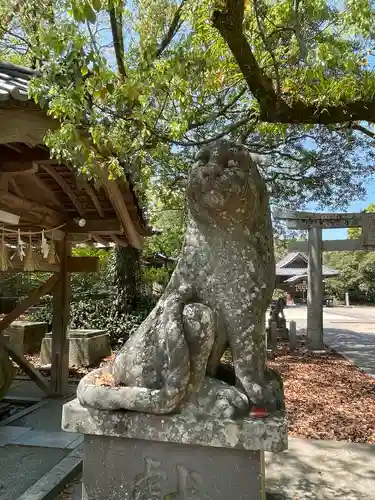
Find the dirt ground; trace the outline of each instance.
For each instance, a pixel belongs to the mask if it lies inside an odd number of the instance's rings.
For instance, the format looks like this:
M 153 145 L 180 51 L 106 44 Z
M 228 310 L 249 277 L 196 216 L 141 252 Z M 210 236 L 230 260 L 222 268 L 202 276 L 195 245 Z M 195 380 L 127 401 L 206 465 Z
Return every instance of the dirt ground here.
M 305 350 L 303 340 L 295 352 L 291 353 L 286 345 L 280 345 L 275 359 L 269 361 L 269 365 L 279 371 L 283 378 L 287 413 L 289 424 L 289 434 L 293 436 L 313 439 L 340 440 L 359 442 L 375 443 L 375 380 L 358 369 L 351 363 L 336 353 L 327 351 L 318 353 L 312 353 Z

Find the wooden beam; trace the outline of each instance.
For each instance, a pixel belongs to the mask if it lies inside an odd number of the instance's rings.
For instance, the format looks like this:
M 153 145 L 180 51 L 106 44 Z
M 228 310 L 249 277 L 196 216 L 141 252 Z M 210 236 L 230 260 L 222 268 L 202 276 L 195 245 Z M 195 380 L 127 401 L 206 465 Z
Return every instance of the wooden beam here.
M 34 201 L 30 201 L 24 198 L 21 198 L 3 190 L 0 194 L 0 208 L 15 214 L 26 220 L 37 223 L 36 224 L 46 228 L 57 226 L 65 222 L 64 219 L 60 213 L 52 209 Z
M 17 226 L 19 223 L 19 216 L 15 214 L 12 214 L 6 211 L 0 210 L 0 224 L 4 224 Z
M 45 378 L 41 375 L 39 371 L 34 368 L 18 350 L 7 341 L 5 339 L 1 333 L 0 335 L 0 342 L 3 347 L 6 351 L 11 359 L 23 370 L 25 374 L 29 376 L 32 381 L 36 383 L 41 390 L 47 395 L 51 395 L 51 390 Z
M 15 144 L 5 144 L 4 146 L 18 152 L 18 153 L 22 153 L 22 150 L 14 145 Z
M 68 256 L 67 261 L 67 272 L 72 273 L 81 273 L 98 272 L 100 268 L 100 261 L 99 257 L 91 256 Z
M 352 240 L 348 239 L 346 240 L 324 240 L 322 249 L 325 251 L 364 251 L 367 249 L 362 246 L 361 240 Z M 288 251 L 293 252 L 302 252 L 306 253 L 308 250 L 308 241 L 290 241 L 288 244 Z M 375 247 L 372 248 L 375 249 Z
M 142 249 L 142 244 L 141 239 L 136 230 L 127 208 L 121 192 L 117 184 L 113 181 L 108 181 L 107 189 L 109 193 L 109 197 L 123 225 L 125 231 L 128 237 L 129 242 L 134 248 L 138 249 Z
M 50 159 L 49 151 L 46 151 L 37 147 L 31 149 L 27 149 L 23 148 L 19 153 L 15 150 L 8 149 L 8 144 L 6 150 L 2 149 L 0 157 L 0 166 L 2 162 L 20 162 L 31 161 L 29 162 L 38 161 L 42 161 Z M 0 147 L 3 148 L 3 146 Z
M 67 223 L 64 229 L 68 234 L 86 234 L 93 233 L 102 234 L 119 233 L 119 234 L 123 233 L 123 229 L 121 223 L 118 219 L 110 219 L 106 220 L 98 219 L 96 220 L 87 220 L 85 226 L 81 227 L 76 224 L 76 223 L 71 221 Z
M 43 180 L 38 177 L 37 175 L 33 175 L 30 179 L 33 184 L 43 192 L 46 197 L 48 197 L 52 204 L 56 207 L 63 213 L 65 212 L 63 205 L 58 198 L 51 188 L 46 185 Z
M 36 303 L 38 299 L 53 289 L 58 280 L 57 276 L 53 274 L 47 281 L 43 283 L 37 288 L 30 292 L 28 296 L 0 321 L 0 343 L 4 348 L 8 354 L 33 381 L 47 394 L 50 394 L 50 390 L 44 378 L 26 359 L 20 352 L 5 339 L 2 332 L 25 311 L 31 306 Z
M 129 247 L 129 243 L 123 240 L 122 240 L 114 234 L 112 234 L 111 237 L 115 244 L 122 247 Z
M 77 184 L 80 188 L 81 185 L 83 189 L 86 193 L 92 202 L 96 209 L 99 216 L 103 219 L 104 219 L 105 216 L 103 208 L 101 205 L 99 200 L 94 190 L 90 185 L 85 179 L 79 179 L 78 181 L 77 179 Z
M 83 273 L 98 272 L 100 267 L 100 258 L 93 256 L 68 256 L 67 263 L 67 271 L 70 273 Z M 18 257 L 14 257 L 11 261 L 11 267 L 7 272 L 47 272 L 60 273 L 60 264 L 58 263 L 53 264 L 49 263 L 40 255 L 35 255 L 35 268 L 32 270 L 25 271 L 24 266 L 25 262 L 20 260 Z
M 38 170 L 38 166 L 35 162 L 31 161 L 6 161 L 2 163 L 0 168 L 3 173 L 9 173 L 14 176 L 15 175 L 30 175 L 35 174 Z
M 120 220 L 128 237 L 130 244 L 137 249 L 142 249 L 142 241 L 136 230 L 125 203 L 121 190 L 116 182 L 108 179 L 108 175 L 100 166 L 97 170 L 99 177 L 116 212 L 116 213 Z
M 34 145 L 41 144 L 48 130 L 52 130 L 58 128 L 60 124 L 57 120 L 54 120 L 43 111 L 35 103 L 35 108 L 32 109 L 33 104 L 29 102 L 27 106 L 23 106 L 0 108 L 0 144 L 21 143 L 26 143 Z
M 102 238 L 97 234 L 93 233 L 91 233 L 92 238 L 98 243 L 102 245 L 107 248 L 110 247 L 110 242 L 107 241 Z
M 9 183 L 10 179 L 10 175 L 6 173 L 0 173 L 0 191 L 8 191 Z
M 35 265 L 35 269 L 26 271 L 24 268 L 25 264 L 25 260 L 21 261 L 17 255 L 15 255 L 10 262 L 11 266 L 8 270 L 8 272 L 49 272 L 58 273 L 60 269 L 58 263 L 54 264 L 49 263 L 40 255 L 35 255 L 34 257 Z
M 23 197 L 23 194 L 16 181 L 13 177 L 10 177 L 9 182 L 11 188 L 15 195 L 21 198 Z
M 21 302 L 9 313 L 0 321 L 0 332 L 5 329 L 22 314 L 31 306 L 44 295 L 52 291 L 58 281 L 58 275 L 53 275 L 45 282 L 44 282 L 38 287 L 30 292 L 28 296 Z
M 66 239 L 56 246 L 58 253 L 60 262 L 61 270 L 58 276 L 58 282 L 55 287 L 53 298 L 52 346 L 51 386 L 52 391 L 58 395 L 65 395 L 68 391 L 69 363 L 69 341 L 67 336 L 70 308 L 71 286 L 70 275 L 68 271 L 68 258 L 71 252 L 71 245 Z
M 69 184 L 66 181 L 52 166 L 42 162 L 40 164 L 45 171 L 57 182 L 66 194 L 70 199 L 78 212 L 83 219 L 85 217 L 85 213 L 82 205 L 80 201 Z

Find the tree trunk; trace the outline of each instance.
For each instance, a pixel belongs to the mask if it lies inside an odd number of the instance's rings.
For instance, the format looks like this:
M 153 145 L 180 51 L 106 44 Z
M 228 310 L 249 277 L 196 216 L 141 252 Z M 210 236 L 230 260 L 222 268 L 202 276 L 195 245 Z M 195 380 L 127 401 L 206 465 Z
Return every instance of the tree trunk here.
M 136 308 L 139 295 L 140 273 L 140 251 L 132 247 L 124 247 L 116 246 L 115 253 L 116 260 L 115 277 L 115 286 L 117 290 L 117 312 L 122 312 L 126 313 L 130 312 Z

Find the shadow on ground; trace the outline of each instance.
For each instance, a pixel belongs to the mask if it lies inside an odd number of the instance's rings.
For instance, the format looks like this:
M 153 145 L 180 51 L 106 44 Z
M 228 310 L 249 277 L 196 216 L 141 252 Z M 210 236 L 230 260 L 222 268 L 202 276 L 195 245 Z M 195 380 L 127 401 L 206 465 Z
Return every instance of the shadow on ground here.
M 267 490 L 278 493 L 283 493 L 294 500 L 310 499 L 329 500 L 334 499 L 357 500 L 369 500 L 374 498 L 375 484 L 375 445 L 359 444 L 331 441 L 306 440 L 290 438 L 288 451 L 277 454 L 266 453 L 266 464 Z

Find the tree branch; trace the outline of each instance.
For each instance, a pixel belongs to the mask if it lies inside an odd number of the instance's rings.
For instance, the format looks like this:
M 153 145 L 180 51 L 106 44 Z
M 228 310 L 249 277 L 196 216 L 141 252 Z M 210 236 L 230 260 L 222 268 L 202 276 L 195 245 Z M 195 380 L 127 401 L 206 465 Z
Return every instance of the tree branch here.
M 351 124 L 350 127 L 351 129 L 359 131 L 364 134 L 373 139 L 375 139 L 375 132 L 370 131 L 370 130 L 363 126 L 359 124 Z
M 6 35 L 10 37 L 14 38 L 18 40 L 24 44 L 28 47 L 31 47 L 31 43 L 23 37 L 15 33 L 14 33 L 7 28 L 4 28 L 4 27 L 0 25 L 0 31 L 1 31 Z
M 278 98 L 273 86 L 271 79 L 261 70 L 246 38 L 243 32 L 244 4 L 244 0 L 226 0 L 226 7 L 224 11 L 216 10 L 213 12 L 212 21 L 213 25 L 217 29 L 228 45 L 240 68 L 247 84 L 250 90 L 259 103 L 261 109 L 269 109 L 276 110 L 279 104 Z
M 181 146 L 188 147 L 197 146 L 202 146 L 216 141 L 222 138 L 228 134 L 232 132 L 241 126 L 246 124 L 253 118 L 257 117 L 248 116 L 234 123 L 220 133 L 216 135 L 200 141 L 178 141 L 173 139 L 169 137 L 158 133 L 158 132 L 148 129 L 152 135 L 154 135 L 165 142 L 170 142 L 176 145 Z
M 171 42 L 176 34 L 180 28 L 182 23 L 181 19 L 181 15 L 182 9 L 187 0 L 182 0 L 181 4 L 180 4 L 175 13 L 169 28 L 165 36 L 161 42 L 157 50 L 156 51 L 155 58 L 159 58 Z
M 204 125 L 208 122 L 212 121 L 224 115 L 246 92 L 248 87 L 244 87 L 244 88 L 240 90 L 238 94 L 237 94 L 221 109 L 217 112 L 199 121 L 189 124 L 189 130 L 193 130 L 199 127 Z
M 274 69 L 275 73 L 276 87 L 276 91 L 277 95 L 281 95 L 281 87 L 279 71 L 279 66 L 276 59 L 275 55 L 265 34 L 262 27 L 258 7 L 258 0 L 253 0 L 253 7 L 257 25 L 258 31 L 261 38 L 264 46 L 267 51 L 270 55 Z
M 362 121 L 375 122 L 375 98 L 361 98 L 331 106 L 329 105 L 307 104 L 299 99 L 289 104 L 275 92 L 272 81 L 261 69 L 254 55 L 243 31 L 244 5 L 244 0 L 225 0 L 225 7 L 220 10 L 215 10 L 212 15 L 212 24 L 216 28 L 227 44 L 237 62 L 250 91 L 258 102 L 260 109 L 259 117 L 262 121 L 271 123 L 312 124 L 321 124 L 326 125 L 338 123 L 346 123 L 350 121 Z
M 124 45 L 123 34 L 122 11 L 122 5 L 120 5 L 117 10 L 113 2 L 110 2 L 108 10 L 110 21 L 112 36 L 114 47 L 115 53 L 118 72 L 122 78 L 126 78 L 127 76 L 124 59 Z

